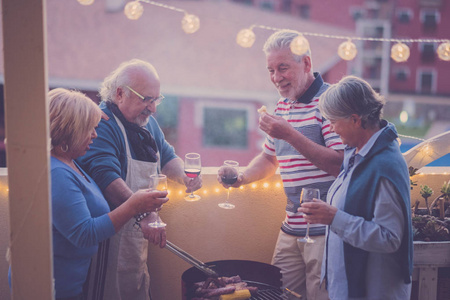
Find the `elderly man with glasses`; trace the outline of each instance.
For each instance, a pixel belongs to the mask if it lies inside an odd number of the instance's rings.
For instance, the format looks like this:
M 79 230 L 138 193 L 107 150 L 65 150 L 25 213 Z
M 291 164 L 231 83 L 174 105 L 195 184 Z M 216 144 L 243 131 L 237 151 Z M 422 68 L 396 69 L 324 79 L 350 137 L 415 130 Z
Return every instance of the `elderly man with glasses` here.
M 184 163 L 175 153 L 174 149 L 165 139 L 163 132 L 152 115 L 164 98 L 160 93 L 160 81 L 154 66 L 144 61 L 135 59 L 123 63 L 104 80 L 100 90 L 101 102 L 99 106 L 110 119 L 101 121 L 97 129 L 98 138 L 91 144 L 87 154 L 77 160 L 97 183 L 112 209 L 124 202 L 137 190 L 148 188 L 150 174 L 163 173 L 173 180 L 185 185 L 187 194 L 202 187 L 201 177 L 192 180 L 184 174 Z M 148 240 L 164 248 L 166 241 L 165 228 L 150 228 L 147 224 L 159 217 L 154 212 L 137 216 L 113 237 L 100 245 L 97 256 L 93 259 L 89 280 L 86 284 L 89 292 L 88 299 L 129 300 L 150 300 L 149 283 L 149 275 L 147 265 Z

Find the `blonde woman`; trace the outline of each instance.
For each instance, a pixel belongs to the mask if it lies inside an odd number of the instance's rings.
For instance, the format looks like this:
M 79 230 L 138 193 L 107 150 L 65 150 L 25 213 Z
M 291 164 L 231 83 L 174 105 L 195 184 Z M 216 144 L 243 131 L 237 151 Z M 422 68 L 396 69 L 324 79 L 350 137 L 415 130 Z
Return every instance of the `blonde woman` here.
M 58 88 L 49 92 L 50 110 L 51 156 L 52 208 L 53 252 L 56 299 L 84 299 L 83 290 L 92 256 L 97 252 L 99 242 L 112 236 L 128 221 L 137 214 L 154 211 L 164 203 L 168 201 L 167 192 L 151 191 L 140 191 L 135 193 L 123 204 L 111 211 L 99 188 L 89 175 L 83 171 L 75 161 L 76 158 L 85 154 L 93 140 L 97 137 L 96 128 L 101 118 L 101 111 L 97 105 L 80 92 Z

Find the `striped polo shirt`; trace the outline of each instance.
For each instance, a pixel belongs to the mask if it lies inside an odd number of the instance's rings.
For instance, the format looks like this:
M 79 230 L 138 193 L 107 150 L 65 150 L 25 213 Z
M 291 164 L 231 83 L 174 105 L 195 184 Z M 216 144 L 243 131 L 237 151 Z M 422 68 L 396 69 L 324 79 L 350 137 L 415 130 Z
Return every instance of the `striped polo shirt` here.
M 291 145 L 285 141 L 280 139 L 275 139 L 267 135 L 263 148 L 265 153 L 277 157 L 278 162 L 285 193 L 287 197 L 286 213 L 286 217 L 282 224 L 281 230 L 291 235 L 302 236 L 306 235 L 306 223 L 302 213 L 296 212 L 300 205 L 300 195 L 302 187 L 320 188 L 321 195 L 321 199 L 325 201 L 328 190 L 335 179 L 333 176 L 319 169 L 308 160 Z M 329 84 L 324 83 L 319 73 L 314 73 L 315 80 L 305 93 L 295 102 L 291 102 L 287 99 L 280 99 L 277 104 L 274 114 L 282 117 L 288 121 L 295 129 L 311 140 L 320 145 L 337 150 L 343 150 L 345 147 L 338 135 L 330 131 L 330 122 L 321 116 L 318 106 L 319 96 L 328 88 Z M 325 225 L 313 224 L 310 227 L 310 235 L 325 235 Z

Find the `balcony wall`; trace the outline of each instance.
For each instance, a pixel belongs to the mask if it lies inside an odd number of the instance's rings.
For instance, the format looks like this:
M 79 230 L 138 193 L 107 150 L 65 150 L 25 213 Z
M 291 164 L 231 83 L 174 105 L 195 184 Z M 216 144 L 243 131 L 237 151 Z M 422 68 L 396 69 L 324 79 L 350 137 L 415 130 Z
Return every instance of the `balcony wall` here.
M 202 171 L 204 184 L 202 189 L 197 192 L 203 198 L 196 202 L 187 202 L 183 199 L 185 195 L 183 186 L 169 181 L 170 201 L 162 208 L 161 217 L 168 225 L 167 230 L 168 240 L 204 262 L 229 259 L 252 260 L 266 263 L 270 263 L 273 249 L 281 222 L 284 217 L 285 200 L 279 174 L 268 179 L 246 186 L 242 189 L 233 189 L 230 194 L 230 201 L 236 205 L 235 210 L 223 210 L 216 205 L 226 199 L 226 190 L 217 183 L 216 176 L 217 168 L 204 168 Z M 150 244 L 149 251 L 149 262 L 152 279 L 152 290 L 154 299 L 158 300 L 167 299 L 181 299 L 181 274 L 191 266 L 167 250 Z M 9 289 L 7 283 L 7 264 L 4 257 L 9 240 L 9 233 L 7 183 L 6 169 L 0 169 L 0 225 L 3 229 L 0 233 L 0 299 L 9 299 Z M 415 177 L 418 185 L 412 192 L 412 199 L 421 198 L 417 195 L 420 185 L 426 184 L 432 186 L 436 194 L 444 181 L 450 180 L 450 168 L 426 168 L 426 174 Z

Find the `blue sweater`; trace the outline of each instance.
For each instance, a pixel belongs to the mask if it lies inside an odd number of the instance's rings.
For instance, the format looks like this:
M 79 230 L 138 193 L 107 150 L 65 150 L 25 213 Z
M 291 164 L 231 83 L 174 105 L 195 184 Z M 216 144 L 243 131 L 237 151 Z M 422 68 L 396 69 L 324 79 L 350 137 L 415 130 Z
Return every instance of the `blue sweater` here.
M 393 183 L 403 201 L 402 206 L 405 219 L 405 225 L 403 239 L 400 247 L 396 254 L 402 266 L 404 282 L 408 284 L 411 280 L 413 265 L 413 240 L 410 203 L 410 185 L 408 169 L 405 161 L 400 151 L 399 146 L 396 140 L 397 136 L 395 128 L 392 124 L 386 124 L 387 128 L 383 131 L 369 152 L 360 162 L 355 168 L 350 181 L 345 202 L 344 211 L 350 214 L 362 217 L 368 220 L 373 219 L 375 195 L 381 178 L 385 178 Z M 344 255 L 349 292 L 349 297 L 361 297 L 365 296 L 365 281 L 371 278 L 365 278 L 367 264 L 368 252 L 344 243 Z
M 52 218 L 53 252 L 56 297 L 70 297 L 80 294 L 87 275 L 91 259 L 98 249 L 98 243 L 114 235 L 115 231 L 112 222 L 107 214 L 110 210 L 106 201 L 96 183 L 86 174 L 89 182 L 67 165 L 52 156 L 51 159 Z
M 125 139 L 116 121 L 112 112 L 107 107 L 103 101 L 99 107 L 111 118 L 107 121 L 102 119 L 97 129 L 98 136 L 90 146 L 90 150 L 83 156 L 77 159 L 77 162 L 91 175 L 102 191 L 113 181 L 119 178 L 126 179 L 127 171 L 127 163 Z M 152 116 L 149 120 L 145 127 L 152 135 L 155 140 L 160 156 L 160 162 L 161 168 L 171 160 L 177 157 L 173 148 L 165 139 L 164 135 L 157 122 Z M 131 156 L 135 158 L 134 152 L 130 145 Z

